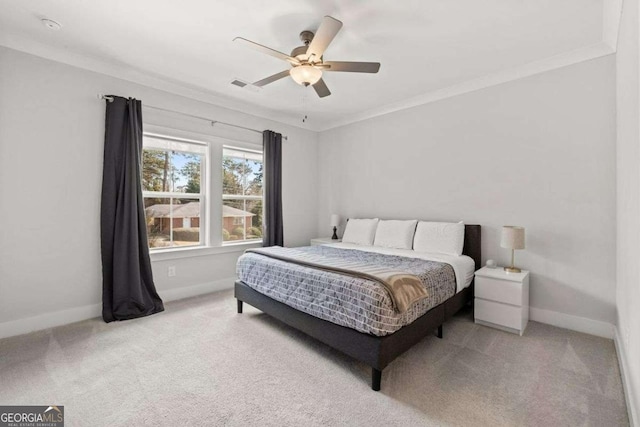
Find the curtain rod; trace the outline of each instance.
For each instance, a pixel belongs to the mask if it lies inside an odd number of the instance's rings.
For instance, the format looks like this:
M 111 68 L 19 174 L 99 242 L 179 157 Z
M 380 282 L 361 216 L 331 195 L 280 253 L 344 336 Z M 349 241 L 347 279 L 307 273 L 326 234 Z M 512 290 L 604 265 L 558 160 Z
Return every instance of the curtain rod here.
M 229 123 L 211 119 L 182 112 L 153 106 L 149 105 L 143 104 L 143 107 L 171 113 L 178 114 L 189 117 L 210 122 L 213 127 L 216 123 L 229 126 L 238 128 L 262 134 L 263 131 Z M 103 94 L 98 94 L 98 98 L 109 102 L 113 102 L 114 98 Z M 282 138 L 288 141 L 288 137 L 283 135 Z

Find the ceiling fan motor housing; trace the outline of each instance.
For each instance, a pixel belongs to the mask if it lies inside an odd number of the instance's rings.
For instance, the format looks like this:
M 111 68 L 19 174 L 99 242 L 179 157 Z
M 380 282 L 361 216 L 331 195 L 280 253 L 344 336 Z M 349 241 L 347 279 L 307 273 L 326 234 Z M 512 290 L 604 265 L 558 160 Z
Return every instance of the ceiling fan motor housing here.
M 314 33 L 310 31 L 305 30 L 300 33 L 300 39 L 304 44 L 303 46 L 299 46 L 293 49 L 291 53 L 291 56 L 299 60 L 304 61 L 308 60 L 308 57 L 306 55 L 309 45 L 313 39 Z
M 291 53 L 291 56 L 297 59 L 301 59 L 299 57 L 300 55 L 304 55 L 306 60 L 306 53 L 308 48 L 305 44 L 305 46 L 300 46 L 293 49 Z

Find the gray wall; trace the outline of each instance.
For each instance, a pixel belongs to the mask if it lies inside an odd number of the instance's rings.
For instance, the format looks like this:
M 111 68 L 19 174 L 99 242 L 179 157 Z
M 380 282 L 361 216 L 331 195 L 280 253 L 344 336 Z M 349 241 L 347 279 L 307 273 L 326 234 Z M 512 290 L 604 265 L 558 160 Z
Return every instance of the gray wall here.
M 110 93 L 142 99 L 144 103 L 199 115 L 258 129 L 272 129 L 289 136 L 283 147 L 283 198 L 286 245 L 306 245 L 316 230 L 317 134 L 234 111 L 191 100 L 164 92 L 4 48 L 0 49 L 0 243 L 0 337 L 99 315 L 101 298 L 101 275 L 99 221 L 105 105 L 95 97 L 99 93 Z M 228 252 L 177 259 L 153 258 L 154 277 L 161 296 L 171 299 L 231 286 L 235 275 L 235 261 L 244 248 L 237 248 Z M 205 122 L 146 111 L 144 122 L 261 144 L 261 135 L 222 127 L 212 127 Z M 167 265 L 176 265 L 177 277 L 167 277 Z
M 284 182 L 285 244 L 292 246 L 307 244 L 310 237 L 330 235 L 329 215 L 456 220 L 483 224 L 483 256 L 507 264 L 508 252 L 499 248 L 499 229 L 505 223 L 527 227 L 527 250 L 517 252 L 518 264 L 532 271 L 531 288 L 532 317 L 567 315 L 577 322 L 615 323 L 615 190 L 615 56 L 597 59 L 317 134 L 3 48 L 0 52 L 0 205 L 2 247 L 0 253 L 0 336 L 21 328 L 63 323 L 96 315 L 100 302 L 99 211 L 104 105 L 94 97 L 99 92 L 136 96 L 146 103 L 263 129 L 268 127 L 290 136 L 284 147 Z M 154 272 L 161 295 L 171 299 L 230 286 L 239 250 L 178 259 L 154 256 Z M 259 143 L 259 136 L 168 115 L 144 113 L 149 123 Z M 176 265 L 177 277 L 169 278 L 166 273 L 168 265 Z
M 639 424 L 640 396 L 640 318 L 639 312 L 640 302 L 640 157 L 639 58 L 638 1 L 625 1 L 619 35 L 617 58 L 617 276 L 618 346 L 622 348 L 621 354 L 626 360 L 627 397 L 631 407 L 635 406 L 635 422 Z
M 531 316 L 553 322 L 561 313 L 565 323 L 586 323 L 598 333 L 610 335 L 615 318 L 615 176 L 615 56 L 601 58 L 349 125 L 321 133 L 318 146 L 320 164 L 319 233 L 328 236 L 330 213 L 344 216 L 464 221 L 483 225 L 483 259 L 497 259 L 503 265 L 508 263 L 509 252 L 499 247 L 500 226 L 507 224 L 525 226 L 527 235 L 527 249 L 516 253 L 516 264 L 531 271 Z

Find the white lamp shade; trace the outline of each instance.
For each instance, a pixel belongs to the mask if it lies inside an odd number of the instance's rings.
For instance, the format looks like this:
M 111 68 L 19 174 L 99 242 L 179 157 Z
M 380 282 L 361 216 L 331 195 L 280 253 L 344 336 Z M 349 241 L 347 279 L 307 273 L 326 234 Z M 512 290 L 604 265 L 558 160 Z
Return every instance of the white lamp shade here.
M 331 225 L 332 227 L 336 227 L 340 225 L 340 216 L 336 214 L 332 214 L 331 217 Z
M 513 226 L 503 226 L 502 230 L 501 243 L 501 247 L 511 249 L 525 249 L 525 230 L 523 227 Z
M 318 82 L 322 76 L 322 71 L 308 64 L 304 64 L 295 67 L 290 70 L 290 75 L 293 79 L 297 83 L 301 85 L 312 85 Z

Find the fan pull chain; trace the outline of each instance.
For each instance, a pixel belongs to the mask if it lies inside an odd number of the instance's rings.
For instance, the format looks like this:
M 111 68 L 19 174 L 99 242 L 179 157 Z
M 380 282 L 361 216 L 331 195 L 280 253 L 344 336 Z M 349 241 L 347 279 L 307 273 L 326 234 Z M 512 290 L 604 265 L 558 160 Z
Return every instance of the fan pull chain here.
M 303 95 L 301 100 L 302 106 L 301 110 L 303 111 L 306 110 L 307 99 L 307 95 Z M 306 123 L 308 116 L 309 115 L 305 114 L 302 120 L 302 123 Z

